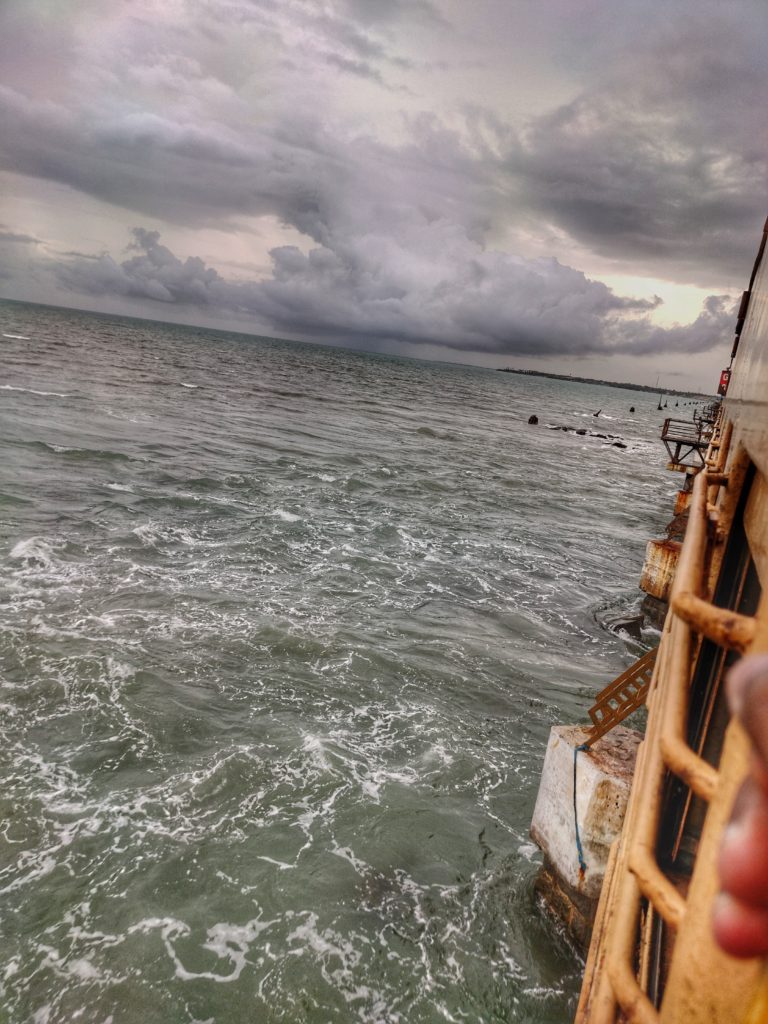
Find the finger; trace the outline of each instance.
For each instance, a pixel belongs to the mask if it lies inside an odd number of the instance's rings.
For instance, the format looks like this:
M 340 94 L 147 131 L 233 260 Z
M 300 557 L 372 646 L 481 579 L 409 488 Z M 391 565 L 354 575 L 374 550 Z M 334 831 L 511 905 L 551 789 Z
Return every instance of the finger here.
M 733 897 L 757 907 L 768 907 L 768 797 L 754 779 L 748 778 L 738 793 L 729 822 L 724 832 L 720 854 L 719 870 L 722 888 Z
M 757 774 L 761 782 L 765 782 L 768 777 L 768 655 L 743 658 L 727 676 L 726 689 L 729 704 L 733 713 L 738 715 L 753 744 L 756 761 Z
M 724 951 L 735 957 L 746 958 L 768 954 L 768 910 L 755 908 L 743 903 L 726 894 L 721 894 L 715 902 L 713 917 L 713 928 L 716 940 Z
M 735 715 L 741 715 L 745 693 L 748 688 L 760 680 L 768 679 L 768 654 L 743 657 L 729 671 L 726 678 L 726 693 L 731 712 Z

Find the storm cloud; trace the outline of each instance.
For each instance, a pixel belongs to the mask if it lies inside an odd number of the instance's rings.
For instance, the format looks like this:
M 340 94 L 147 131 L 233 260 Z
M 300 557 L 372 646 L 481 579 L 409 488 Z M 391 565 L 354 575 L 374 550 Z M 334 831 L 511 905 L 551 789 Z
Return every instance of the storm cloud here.
M 414 62 L 399 55 L 385 26 L 438 12 L 430 5 L 389 5 L 384 29 L 381 4 L 318 4 L 221 1 L 183 4 L 188 20 L 159 15 L 155 4 L 136 4 L 136 15 L 100 37 L 100 49 L 76 38 L 62 44 L 71 85 L 54 98 L 10 85 L 0 88 L 0 130 L 14 144 L 3 147 L 0 159 L 8 171 L 50 179 L 128 210 L 186 224 L 236 223 L 239 217 L 270 213 L 321 243 L 327 231 L 365 232 L 379 205 L 383 220 L 394 189 L 404 204 L 426 204 L 479 231 L 542 217 L 590 248 L 614 259 L 638 258 L 657 272 L 706 268 L 706 273 L 744 274 L 766 199 L 768 143 L 757 98 L 765 94 L 768 70 L 753 40 L 761 37 L 756 21 L 768 32 L 767 15 L 752 7 L 750 20 L 719 15 L 695 20 L 683 17 L 682 5 L 638 40 L 617 42 L 613 55 L 603 54 L 595 79 L 571 101 L 515 125 L 491 117 L 478 104 L 457 113 L 450 125 L 434 114 L 406 116 L 399 140 L 386 142 L 346 113 L 323 69 L 330 61 L 343 77 L 365 75 L 396 88 L 399 73 Z M 46 53 L 46 32 L 27 44 Z M 88 75 L 89 89 L 74 88 Z M 352 8 L 367 20 L 348 17 Z
M 358 251 L 315 247 L 305 254 L 293 245 L 272 249 L 272 274 L 261 281 L 229 281 L 197 256 L 181 259 L 162 244 L 157 232 L 135 227 L 129 257 L 119 262 L 107 253 L 98 258 L 73 258 L 48 265 L 66 289 L 85 295 L 126 297 L 244 318 L 243 322 L 260 322 L 286 334 L 356 342 L 362 346 L 370 339 L 432 345 L 462 351 L 505 355 L 612 354 L 633 351 L 639 354 L 706 351 L 719 343 L 734 321 L 734 309 L 724 296 L 710 296 L 695 323 L 665 330 L 651 324 L 646 314 L 659 302 L 617 296 L 610 288 L 552 259 L 524 260 L 485 250 L 447 225 L 429 262 L 418 257 L 419 238 L 410 239 L 404 249 L 394 250 L 391 237 L 368 237 Z
M 731 340 L 731 298 L 747 276 L 768 196 L 768 145 L 759 98 L 765 95 L 768 73 L 759 42 L 768 35 L 768 8 L 751 0 L 635 4 L 548 0 L 541 9 L 489 0 L 473 15 L 453 0 L 382 4 L 366 0 L 185 0 L 104 4 L 78 0 L 64 18 L 39 0 L 8 0 L 0 14 L 0 53 L 5 71 L 0 97 L 0 168 L 14 179 L 53 183 L 65 205 L 80 197 L 119 212 L 125 227 L 143 221 L 126 260 L 116 247 L 114 231 L 96 259 L 54 255 L 84 245 L 69 228 L 33 267 L 68 293 L 168 305 L 254 318 L 264 331 L 366 344 L 366 339 L 391 339 L 473 352 L 538 355 L 705 350 Z M 660 327 L 652 321 L 656 301 L 622 296 L 598 279 L 601 272 L 693 283 L 715 293 L 687 326 Z M 196 253 L 195 231 L 258 241 L 264 217 L 287 244 L 265 243 L 250 280 L 228 280 L 217 268 L 236 263 L 223 240 L 212 255 L 178 258 L 156 233 L 187 232 L 186 252 Z M 502 67 L 509 49 L 508 95 L 483 62 Z M 458 84 L 479 78 L 490 86 L 462 94 Z M 12 223 L 9 235 L 37 237 L 24 223 Z
M 743 273 L 754 245 L 755 228 L 765 212 L 768 176 L 768 138 L 758 97 L 765 94 L 768 78 L 764 54 L 755 50 L 749 21 L 736 25 L 720 17 L 709 23 L 674 24 L 652 44 L 641 39 L 624 66 L 611 68 L 597 84 L 571 102 L 534 120 L 525 130 L 521 149 L 509 157 L 510 174 L 526 176 L 529 202 L 586 245 L 615 258 L 639 260 L 659 272 L 694 278 L 720 273 L 728 277 Z

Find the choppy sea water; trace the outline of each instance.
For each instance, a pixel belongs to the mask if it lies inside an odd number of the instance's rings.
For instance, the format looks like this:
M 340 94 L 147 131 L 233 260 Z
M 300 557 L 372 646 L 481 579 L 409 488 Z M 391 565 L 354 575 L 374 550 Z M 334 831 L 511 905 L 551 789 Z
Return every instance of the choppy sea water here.
M 667 520 L 674 483 L 664 471 L 655 395 L 31 306 L 0 304 L 0 1000 L 2 1020 L 48 1024 L 68 1022 L 270 1022 L 564 1022 L 573 1013 L 582 965 L 533 900 L 532 883 L 538 858 L 527 831 L 549 727 L 582 719 L 594 693 L 637 656 L 637 646 L 603 628 L 606 613 L 636 609 L 644 544 Z M 620 435 L 626 450 L 599 438 L 547 429 L 549 423 Z

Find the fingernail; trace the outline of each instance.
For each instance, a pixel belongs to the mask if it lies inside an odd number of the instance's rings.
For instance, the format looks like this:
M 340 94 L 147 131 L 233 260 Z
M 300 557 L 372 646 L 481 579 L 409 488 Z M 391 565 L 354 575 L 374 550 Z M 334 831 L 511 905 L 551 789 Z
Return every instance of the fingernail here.
M 732 714 L 737 715 L 741 714 L 747 689 L 762 678 L 768 681 L 768 655 L 746 656 L 729 671 L 726 680 L 726 694 Z
M 738 717 L 741 713 L 743 707 L 745 690 L 751 674 L 739 665 L 729 673 L 726 679 L 726 691 L 727 701 L 732 715 Z
M 734 900 L 728 893 L 720 892 L 715 898 L 712 905 L 712 914 L 713 918 L 723 920 L 731 915 L 734 905 Z
M 738 850 L 742 849 L 747 838 L 747 828 L 744 820 L 736 820 L 730 822 L 723 831 L 721 842 L 721 853 L 726 853 L 729 847 L 735 846 Z

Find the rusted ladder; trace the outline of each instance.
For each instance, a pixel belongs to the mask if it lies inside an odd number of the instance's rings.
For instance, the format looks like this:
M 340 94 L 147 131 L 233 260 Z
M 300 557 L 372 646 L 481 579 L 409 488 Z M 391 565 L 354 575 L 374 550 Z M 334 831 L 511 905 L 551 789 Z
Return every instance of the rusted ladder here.
M 589 746 L 615 726 L 619 724 L 645 703 L 658 650 L 654 648 L 639 659 L 599 693 L 595 703 L 589 711 L 589 715 L 593 724 L 585 744 Z

